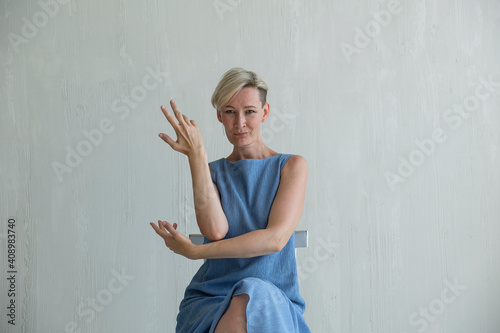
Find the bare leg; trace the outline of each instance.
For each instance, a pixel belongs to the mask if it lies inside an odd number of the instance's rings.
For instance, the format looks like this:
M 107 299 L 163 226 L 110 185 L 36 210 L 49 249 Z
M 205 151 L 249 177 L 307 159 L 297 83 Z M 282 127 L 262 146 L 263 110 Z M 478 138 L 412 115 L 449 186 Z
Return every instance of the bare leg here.
M 227 310 L 224 314 L 220 319 L 217 325 L 214 333 L 234 333 L 247 332 L 246 327 L 247 320 L 246 319 L 246 307 L 248 303 L 249 299 L 249 295 L 244 293 L 239 295 L 232 297 L 231 303 Z

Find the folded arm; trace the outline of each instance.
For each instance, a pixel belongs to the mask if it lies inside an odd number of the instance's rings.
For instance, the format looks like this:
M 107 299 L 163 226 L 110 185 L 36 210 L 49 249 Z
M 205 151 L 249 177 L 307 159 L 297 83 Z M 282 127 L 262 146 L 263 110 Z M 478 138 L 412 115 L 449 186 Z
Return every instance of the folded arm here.
M 158 221 L 158 226 L 152 224 L 158 234 L 164 238 L 167 247 L 176 253 L 183 255 L 191 259 L 239 258 L 254 257 L 278 252 L 285 246 L 299 223 L 303 208 L 306 188 L 308 167 L 305 159 L 298 155 L 294 155 L 286 162 L 282 170 L 279 187 L 270 212 L 267 228 L 253 231 L 234 238 L 225 239 L 202 245 L 195 245 L 185 236 L 179 232 L 170 223 L 163 221 Z

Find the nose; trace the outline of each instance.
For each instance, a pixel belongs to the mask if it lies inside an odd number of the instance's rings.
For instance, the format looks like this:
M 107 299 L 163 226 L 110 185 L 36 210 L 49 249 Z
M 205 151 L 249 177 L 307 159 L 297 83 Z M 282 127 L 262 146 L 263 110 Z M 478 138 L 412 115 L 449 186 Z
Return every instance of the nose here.
M 246 123 L 245 115 L 238 113 L 235 120 L 235 127 L 237 128 L 241 128 L 245 127 Z

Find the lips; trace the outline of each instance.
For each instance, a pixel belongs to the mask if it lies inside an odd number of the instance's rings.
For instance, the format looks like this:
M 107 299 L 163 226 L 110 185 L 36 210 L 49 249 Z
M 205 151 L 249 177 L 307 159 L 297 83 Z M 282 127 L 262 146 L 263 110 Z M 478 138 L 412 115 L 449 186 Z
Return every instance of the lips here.
M 235 136 L 240 136 L 238 137 L 245 136 L 247 133 L 248 135 L 248 132 L 244 132 L 242 133 L 234 133 Z

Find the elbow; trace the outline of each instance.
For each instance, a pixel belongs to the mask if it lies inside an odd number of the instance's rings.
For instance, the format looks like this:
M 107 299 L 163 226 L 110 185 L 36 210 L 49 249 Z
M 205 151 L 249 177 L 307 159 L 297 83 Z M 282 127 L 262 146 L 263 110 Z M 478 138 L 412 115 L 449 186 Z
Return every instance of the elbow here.
M 224 239 L 227 233 L 228 229 L 226 227 L 225 229 L 211 230 L 211 231 L 204 234 L 204 236 L 212 242 L 217 241 Z
M 275 236 L 273 240 L 271 242 L 272 246 L 270 250 L 273 253 L 279 252 L 285 247 L 288 242 L 288 240 L 283 237 L 277 236 Z
M 209 235 L 205 235 L 206 238 L 213 242 L 218 241 L 224 239 L 225 235 L 224 233 L 212 233 Z
M 275 253 L 280 252 L 283 248 L 285 246 L 281 246 L 281 244 L 277 243 L 275 243 L 275 244 L 271 250 L 271 253 Z
M 221 221 L 217 219 L 212 218 L 208 218 L 202 219 L 197 214 L 197 221 L 200 231 L 203 235 L 205 237 L 212 242 L 221 240 L 225 238 L 227 234 L 229 227 L 227 221 Z

